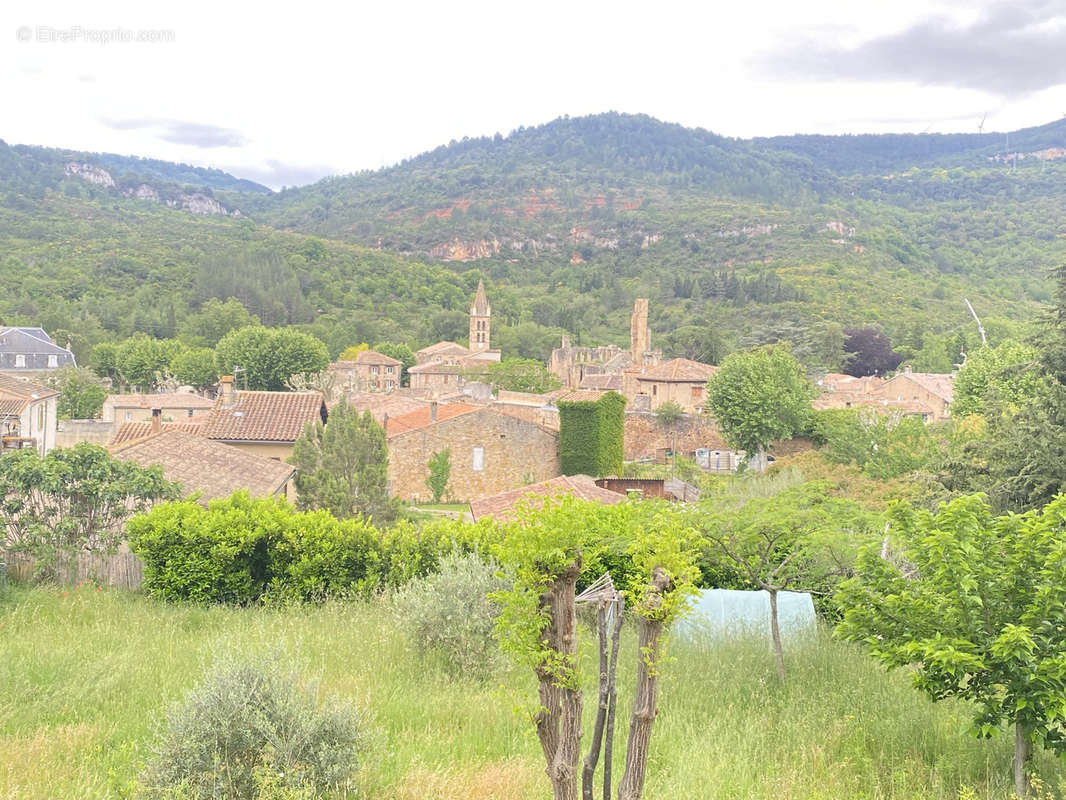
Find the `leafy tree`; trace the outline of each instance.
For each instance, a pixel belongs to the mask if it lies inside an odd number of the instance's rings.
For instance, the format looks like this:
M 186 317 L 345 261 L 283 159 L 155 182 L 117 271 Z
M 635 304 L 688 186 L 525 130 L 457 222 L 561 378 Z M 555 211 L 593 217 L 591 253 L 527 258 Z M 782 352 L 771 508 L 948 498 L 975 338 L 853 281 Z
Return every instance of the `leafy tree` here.
M 544 393 L 562 386 L 555 376 L 548 372 L 543 362 L 534 359 L 520 358 L 506 358 L 498 362 L 489 362 L 481 366 L 467 368 L 466 377 L 471 380 L 479 380 L 491 384 L 494 389 L 519 392 Z
M 719 370 L 707 383 L 707 405 L 717 421 L 727 441 L 733 448 L 746 451 L 748 463 L 755 463 L 757 468 L 761 468 L 766 449 L 772 440 L 790 437 L 803 429 L 809 418 L 814 388 L 787 346 L 772 345 L 741 353 L 734 353 L 724 360 Z
M 918 416 L 886 413 L 870 408 L 856 409 L 830 409 L 814 412 L 812 426 L 813 436 L 824 443 L 824 453 L 830 461 L 843 464 L 854 463 L 868 476 L 882 480 L 888 480 L 921 469 L 943 454 L 935 426 L 928 425 Z
M 6 528 L 8 548 L 34 556 L 37 561 L 37 573 L 45 578 L 54 576 L 62 560 L 74 558 L 81 551 L 111 550 L 122 540 L 124 521 L 160 500 L 177 497 L 178 487 L 164 479 L 160 467 L 143 468 L 131 462 L 116 460 L 104 448 L 82 442 L 69 449 L 55 449 L 42 458 L 35 449 L 20 449 L 0 456 L 0 523 Z
M 205 348 L 190 348 L 179 353 L 173 358 L 170 364 L 170 372 L 177 381 L 182 384 L 190 385 L 202 391 L 218 382 L 218 373 L 216 367 L 214 349 Z
M 309 423 L 295 443 L 289 460 L 298 470 L 295 482 L 300 510 L 325 509 L 341 519 L 358 516 L 386 523 L 395 519 L 397 512 L 396 504 L 388 497 L 387 480 L 388 458 L 384 431 L 367 410 L 361 415 L 343 400 L 330 414 L 326 423 Z
M 844 331 L 845 336 L 844 351 L 848 355 L 845 370 L 847 374 L 858 377 L 874 375 L 882 375 L 897 368 L 902 360 L 902 356 L 892 350 L 891 340 L 877 328 L 867 327 L 848 329 Z
M 716 499 L 700 508 L 699 522 L 710 557 L 734 566 L 754 584 L 769 594 L 771 635 L 779 679 L 784 683 L 786 672 L 778 619 L 778 592 L 787 590 L 823 591 L 833 578 L 844 573 L 853 559 L 856 542 L 868 536 L 871 530 L 871 516 L 855 501 L 831 496 L 829 483 L 812 482 L 781 491 L 769 497 L 753 496 Z
M 184 345 L 174 340 L 162 340 L 140 335 L 123 341 L 117 348 L 117 367 L 119 375 L 124 383 L 146 392 L 152 391 L 169 372 L 172 360 L 184 349 Z
M 259 318 L 247 310 L 241 302 L 234 297 L 229 297 L 224 303 L 216 297 L 210 297 L 201 307 L 199 313 L 189 316 L 181 328 L 182 338 L 186 339 L 192 344 L 213 347 L 230 331 L 261 324 Z
M 57 402 L 57 414 L 62 419 L 91 419 L 98 416 L 107 397 L 107 391 L 98 377 L 90 369 L 67 365 L 50 373 L 46 380 L 47 385 L 60 392 Z
M 90 367 L 97 376 L 111 380 L 113 386 L 118 386 L 121 381 L 118 364 L 118 345 L 111 342 L 100 342 L 93 347 L 90 356 Z
M 391 342 L 379 342 L 373 349 L 382 354 L 401 361 L 403 366 L 402 371 L 402 385 L 409 386 L 409 377 L 408 370 L 416 364 L 416 358 L 414 353 L 408 345 L 404 344 L 398 344 Z
M 665 627 L 685 609 L 695 575 L 694 554 L 688 545 L 693 534 L 673 511 L 657 503 L 626 503 L 606 508 L 569 497 L 520 509 L 518 521 L 508 525 L 496 547 L 499 562 L 515 572 L 514 588 L 495 594 L 502 607 L 496 626 L 504 650 L 533 670 L 538 682 L 539 711 L 533 717 L 555 800 L 576 800 L 582 726 L 583 695 L 578 667 L 578 635 L 575 598 L 579 579 L 602 575 L 605 542 L 627 541 L 634 572 L 624 586 L 638 621 L 640 643 L 637 680 L 624 772 L 618 787 L 618 800 L 639 800 L 643 790 L 651 728 L 657 712 L 658 682 L 663 657 L 661 637 Z M 591 769 L 587 769 L 583 796 L 592 797 Z M 592 746 L 597 754 L 603 730 L 598 721 Z
M 440 503 L 445 494 L 450 477 L 451 468 L 450 459 L 450 448 L 445 448 L 444 450 L 434 453 L 428 463 L 429 475 L 426 479 L 426 483 L 432 494 L 434 503 Z
M 988 400 L 995 400 L 1000 406 L 1011 405 L 1018 408 L 1041 392 L 1043 381 L 1037 368 L 1040 353 L 1035 347 L 1012 340 L 1008 340 L 995 347 L 983 347 L 970 354 L 956 376 L 951 411 L 955 417 L 982 412 Z
M 338 357 L 338 360 L 343 361 L 353 361 L 357 359 L 359 353 L 365 351 L 369 350 L 369 345 L 365 342 L 355 346 L 350 346 L 343 350 Z
M 230 332 L 220 340 L 215 351 L 215 363 L 219 374 L 234 374 L 235 367 L 240 369 L 238 384 L 242 386 L 246 380 L 249 390 L 285 391 L 288 380 L 297 374 L 308 378 L 326 369 L 329 363 L 328 351 L 323 343 L 314 337 L 292 328 L 268 328 L 261 326 L 249 326 Z
M 846 612 L 837 632 L 843 638 L 864 643 L 873 655 L 889 667 L 903 667 L 913 672 L 916 686 L 936 700 L 958 696 L 974 703 L 973 732 L 978 737 L 990 737 L 1004 724 L 1013 726 L 1015 734 L 1014 773 L 1016 794 L 1024 798 L 1030 786 L 1026 768 L 1034 742 L 1058 752 L 1066 751 L 1066 741 L 1061 724 L 1066 686 L 1066 631 L 1062 623 L 1066 592 L 1066 548 L 1062 547 L 1061 531 L 1066 512 L 1066 497 L 1059 497 L 1040 512 L 995 517 L 982 494 L 955 499 L 934 514 L 898 505 L 894 508 L 887 558 L 874 546 L 859 559 L 856 577 L 843 583 L 837 599 Z
M 662 346 L 664 353 L 670 356 L 684 358 L 710 364 L 718 364 L 726 353 L 726 347 L 717 329 L 709 325 L 684 325 L 673 330 L 664 336 Z

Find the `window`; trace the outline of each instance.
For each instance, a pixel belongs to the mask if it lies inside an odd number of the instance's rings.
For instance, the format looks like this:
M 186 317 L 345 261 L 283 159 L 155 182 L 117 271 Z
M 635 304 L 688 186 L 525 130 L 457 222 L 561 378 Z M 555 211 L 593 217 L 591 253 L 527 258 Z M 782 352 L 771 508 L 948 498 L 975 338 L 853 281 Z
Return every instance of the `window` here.
M 54 368 L 58 366 L 58 359 L 57 355 L 53 354 L 48 356 L 48 368 Z
M 132 420 L 132 412 L 130 411 L 125 411 L 125 421 L 129 422 L 130 421 Z
M 191 417 L 194 416 L 194 409 L 187 409 L 187 417 Z
M 483 471 L 484 467 L 484 449 L 480 446 L 473 446 L 473 462 L 472 467 L 473 471 Z
M 372 366 L 371 367 L 371 374 L 375 374 L 375 375 L 379 373 L 379 367 L 376 365 Z
M 25 355 L 19 354 L 15 356 L 15 367 L 25 367 Z
M 691 389 L 691 398 L 698 399 L 702 397 L 703 387 L 699 386 L 693 386 Z
M 386 374 L 390 375 L 394 373 L 394 367 L 390 366 L 386 366 Z
M 652 387 L 652 394 L 653 396 L 657 396 L 657 385 L 653 384 Z

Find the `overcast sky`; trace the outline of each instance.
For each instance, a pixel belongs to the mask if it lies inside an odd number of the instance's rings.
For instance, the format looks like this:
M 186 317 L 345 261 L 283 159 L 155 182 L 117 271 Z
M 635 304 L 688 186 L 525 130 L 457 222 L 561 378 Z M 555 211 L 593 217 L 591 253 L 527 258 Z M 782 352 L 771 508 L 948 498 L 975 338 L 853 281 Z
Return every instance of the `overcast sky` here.
M 613 110 L 638 113 L 738 137 L 795 133 L 974 131 L 1007 130 L 1050 122 L 1066 115 L 1066 0 L 1009 3 L 843 0 L 750 0 L 728 3 L 543 0 L 537 3 L 379 0 L 250 4 L 243 12 L 224 2 L 61 2 L 6 0 L 0 6 L 0 136 L 4 141 L 146 156 L 220 168 L 277 188 L 396 162 L 457 138 L 492 134 L 570 116 Z M 118 28 L 124 37 L 147 37 L 164 41 L 107 41 Z

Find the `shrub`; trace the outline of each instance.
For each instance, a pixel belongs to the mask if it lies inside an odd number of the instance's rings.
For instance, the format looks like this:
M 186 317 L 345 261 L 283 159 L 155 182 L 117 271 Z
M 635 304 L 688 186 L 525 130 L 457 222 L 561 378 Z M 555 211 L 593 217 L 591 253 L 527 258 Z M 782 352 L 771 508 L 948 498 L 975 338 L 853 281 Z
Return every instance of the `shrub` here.
M 499 611 L 498 605 L 487 595 L 507 588 L 507 581 L 500 575 L 494 562 L 485 562 L 475 554 L 456 554 L 445 555 L 441 560 L 438 572 L 412 581 L 393 596 L 393 606 L 396 616 L 418 650 L 424 654 L 439 654 L 454 673 L 484 676 L 495 670 L 501 661 L 493 634 L 494 624 Z
M 162 733 L 141 777 L 144 798 L 223 798 L 241 800 L 245 798 L 317 796 L 321 791 L 344 791 L 358 765 L 356 756 L 362 740 L 360 715 L 352 706 L 341 703 L 320 704 L 316 682 L 302 680 L 296 672 L 284 664 L 281 652 L 247 659 L 228 654 L 218 659 L 204 681 L 168 713 Z

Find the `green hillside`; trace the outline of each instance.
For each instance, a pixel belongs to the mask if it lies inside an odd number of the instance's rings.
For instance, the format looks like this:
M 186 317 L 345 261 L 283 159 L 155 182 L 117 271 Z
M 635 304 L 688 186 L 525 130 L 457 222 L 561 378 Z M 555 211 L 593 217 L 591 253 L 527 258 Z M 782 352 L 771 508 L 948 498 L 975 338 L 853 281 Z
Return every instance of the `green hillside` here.
M 139 331 L 172 336 L 208 297 L 236 296 L 269 324 L 304 324 L 337 351 L 347 344 L 392 339 L 416 345 L 465 335 L 465 305 L 479 276 L 486 279 L 497 320 L 497 343 L 515 354 L 542 358 L 565 329 L 583 343 L 625 342 L 633 298 L 651 297 L 653 336 L 666 353 L 716 359 L 731 349 L 787 338 L 811 367 L 834 368 L 843 327 L 878 323 L 920 368 L 947 369 L 974 331 L 962 298 L 972 301 L 994 335 L 1030 322 L 1050 294 L 1045 271 L 1066 257 L 1066 162 L 1027 156 L 1009 164 L 994 158 L 1001 134 L 811 137 L 736 140 L 639 116 L 606 114 L 563 119 L 503 136 L 456 141 L 387 169 L 334 178 L 274 194 L 203 187 L 202 191 L 242 218 L 200 215 L 132 198 L 66 173 L 60 151 L 0 146 L 0 226 L 10 236 L 0 242 L 0 271 L 13 290 L 0 299 L 0 318 L 74 332 L 89 342 Z M 1066 122 L 1011 133 L 1012 151 L 1026 154 L 1066 145 Z

